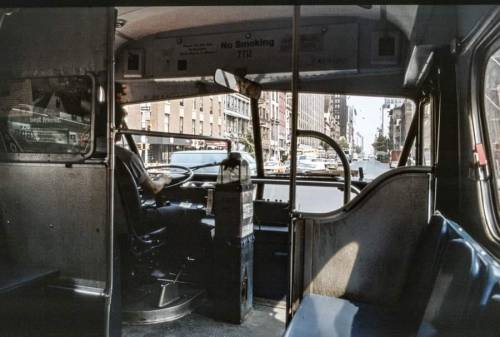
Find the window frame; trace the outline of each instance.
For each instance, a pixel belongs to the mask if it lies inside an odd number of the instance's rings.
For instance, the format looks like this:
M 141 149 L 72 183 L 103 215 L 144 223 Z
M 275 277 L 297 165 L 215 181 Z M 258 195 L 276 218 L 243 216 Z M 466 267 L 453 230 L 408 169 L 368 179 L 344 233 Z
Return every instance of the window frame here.
M 83 75 L 66 75 L 63 77 L 89 77 L 91 84 L 91 95 L 90 125 L 89 148 L 86 153 L 75 153 L 71 154 L 65 153 L 28 153 L 24 152 L 16 153 L 0 152 L 0 163 L 4 162 L 47 163 L 79 163 L 91 158 L 95 152 L 96 148 L 95 130 L 96 128 L 96 117 L 95 115 L 97 103 L 97 82 L 95 74 L 88 72 Z M 31 79 L 38 79 L 59 77 L 63 76 L 35 76 L 27 78 L 25 77 L 16 78 L 16 80 Z
M 474 72 L 471 77 L 472 84 L 471 89 L 473 98 L 471 101 L 472 108 L 477 110 L 478 125 L 473 127 L 476 135 L 472 137 L 473 142 L 477 144 L 479 139 L 479 143 L 483 145 L 487 158 L 486 171 L 486 178 L 480 179 L 479 183 L 487 187 L 480 190 L 481 196 L 485 222 L 490 237 L 499 244 L 500 240 L 500 182 L 495 177 L 495 168 L 492 160 L 493 156 L 490 134 L 488 130 L 485 101 L 485 83 L 487 66 L 492 55 L 500 50 L 500 26 L 493 30 L 492 34 L 480 42 L 473 55 Z

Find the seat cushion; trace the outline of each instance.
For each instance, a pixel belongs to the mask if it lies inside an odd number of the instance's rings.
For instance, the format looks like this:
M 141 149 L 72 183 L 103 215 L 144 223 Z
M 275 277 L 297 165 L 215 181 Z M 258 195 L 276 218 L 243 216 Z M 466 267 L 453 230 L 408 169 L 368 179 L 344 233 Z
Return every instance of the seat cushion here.
M 398 337 L 409 336 L 413 329 L 411 324 L 406 324 L 406 319 L 399 314 L 396 310 L 388 309 L 383 307 L 352 302 L 342 299 L 312 294 L 305 297 L 290 324 L 285 334 L 285 337 Z

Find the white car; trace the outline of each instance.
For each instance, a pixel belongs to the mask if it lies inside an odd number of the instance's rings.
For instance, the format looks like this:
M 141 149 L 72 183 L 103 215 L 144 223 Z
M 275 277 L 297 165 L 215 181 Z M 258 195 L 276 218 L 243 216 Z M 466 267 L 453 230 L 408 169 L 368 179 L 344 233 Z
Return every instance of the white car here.
M 319 159 L 308 159 L 304 160 L 299 160 L 298 163 L 297 167 L 299 172 L 306 173 L 325 172 L 326 170 L 325 162 Z
M 269 160 L 271 161 L 266 161 L 264 164 L 264 172 L 267 174 L 280 174 L 285 173 L 285 166 L 283 165 L 279 162 L 274 160 Z

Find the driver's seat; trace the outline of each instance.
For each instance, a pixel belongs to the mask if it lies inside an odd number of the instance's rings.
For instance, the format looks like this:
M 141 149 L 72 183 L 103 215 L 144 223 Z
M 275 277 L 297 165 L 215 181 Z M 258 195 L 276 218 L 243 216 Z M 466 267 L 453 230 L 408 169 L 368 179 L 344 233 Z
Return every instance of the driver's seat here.
M 116 156 L 115 169 L 115 178 L 127 227 L 127 233 L 130 238 L 130 248 L 133 254 L 137 256 L 141 256 L 165 244 L 166 223 L 159 226 L 152 221 L 152 216 L 155 211 L 154 208 L 146 208 L 142 206 L 138 187 L 128 166 L 120 159 Z

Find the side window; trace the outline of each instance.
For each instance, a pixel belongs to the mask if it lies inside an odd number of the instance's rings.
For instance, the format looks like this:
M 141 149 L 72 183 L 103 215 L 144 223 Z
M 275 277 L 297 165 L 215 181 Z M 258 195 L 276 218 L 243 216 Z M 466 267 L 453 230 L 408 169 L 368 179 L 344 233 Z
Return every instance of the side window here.
M 6 80 L 0 85 L 0 152 L 15 153 L 70 154 L 87 154 L 90 150 L 90 145 L 93 85 L 90 77 L 80 76 L 72 77 L 58 77 Z
M 491 150 L 491 159 L 493 167 L 493 172 L 498 187 L 499 186 L 500 172 L 500 50 L 498 50 L 489 58 L 486 69 L 484 84 L 484 108 L 485 118 L 489 139 L 489 146 Z
M 428 102 L 424 104 L 423 108 L 422 133 L 423 131 L 422 146 L 423 155 L 422 160 L 422 164 L 425 166 L 432 166 L 432 145 L 431 147 L 432 141 L 432 136 L 431 113 L 431 109 L 432 103 Z

